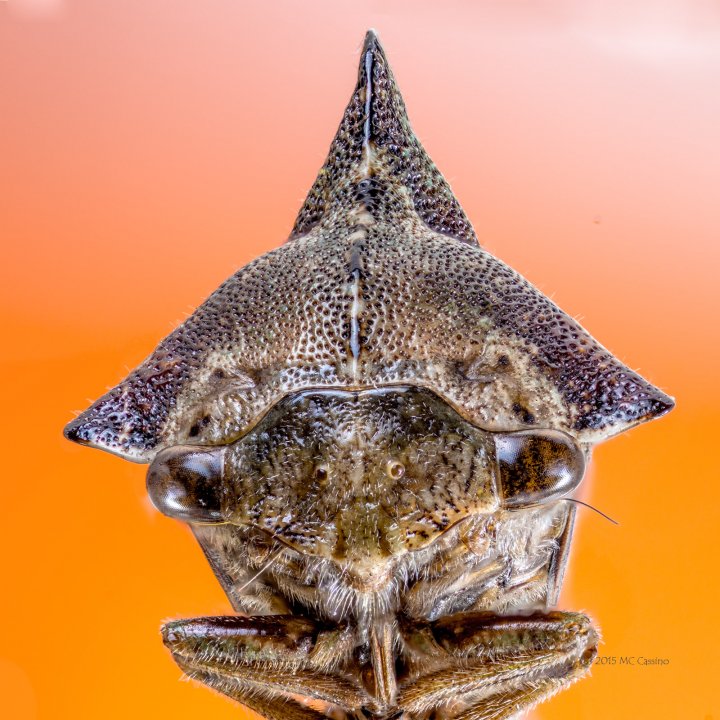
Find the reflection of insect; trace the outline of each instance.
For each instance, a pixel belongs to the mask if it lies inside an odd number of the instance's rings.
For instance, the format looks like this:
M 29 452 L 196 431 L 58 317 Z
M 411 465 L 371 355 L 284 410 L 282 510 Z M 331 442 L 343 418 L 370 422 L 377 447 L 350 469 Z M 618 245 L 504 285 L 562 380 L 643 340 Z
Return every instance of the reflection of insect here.
M 238 615 L 168 623 L 163 639 L 186 673 L 275 720 L 323 718 L 484 719 L 510 718 L 585 674 L 596 653 L 597 634 L 585 615 L 548 610 L 557 600 L 571 535 L 574 506 L 562 497 L 579 486 L 591 445 L 672 408 L 672 400 L 622 364 L 532 286 L 477 245 L 474 232 L 450 190 L 413 135 L 401 99 L 376 37 L 370 32 L 363 49 L 358 82 L 326 161 L 299 215 L 289 242 L 245 267 L 221 287 L 135 371 L 66 428 L 68 438 L 150 464 L 147 489 L 163 513 L 189 522 Z

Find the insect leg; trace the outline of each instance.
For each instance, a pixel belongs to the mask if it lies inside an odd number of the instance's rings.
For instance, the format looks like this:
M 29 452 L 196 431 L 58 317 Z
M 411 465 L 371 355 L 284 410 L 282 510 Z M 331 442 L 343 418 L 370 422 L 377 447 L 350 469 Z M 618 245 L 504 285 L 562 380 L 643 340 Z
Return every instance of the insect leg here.
M 190 619 L 168 623 L 163 629 L 163 638 L 178 665 L 191 677 L 256 710 L 272 720 L 311 720 L 327 716 L 334 708 L 351 710 L 368 704 L 369 698 L 360 685 L 352 682 L 343 670 L 352 664 L 353 637 L 348 627 L 328 625 L 293 616 L 270 616 L 248 617 L 233 616 Z
M 554 607 L 558 601 L 568 557 L 572 537 L 576 511 L 575 505 L 572 505 L 568 512 L 566 520 L 556 548 L 552 556 L 551 564 L 548 573 L 548 582 L 546 600 L 546 607 Z
M 398 702 L 410 718 L 426 718 L 433 714 L 455 720 L 503 720 L 531 707 L 587 673 L 597 651 L 598 636 L 587 617 L 577 613 L 552 612 L 520 617 L 495 616 L 484 613 L 462 613 L 430 623 L 410 625 L 404 632 L 410 671 L 401 684 Z
M 256 690 L 243 686 L 228 679 L 220 679 L 209 674 L 200 672 L 192 672 L 191 678 L 206 685 L 249 708 L 268 720 L 328 720 L 326 715 L 303 705 L 295 700 L 280 696 L 272 697 L 269 693 L 259 694 Z

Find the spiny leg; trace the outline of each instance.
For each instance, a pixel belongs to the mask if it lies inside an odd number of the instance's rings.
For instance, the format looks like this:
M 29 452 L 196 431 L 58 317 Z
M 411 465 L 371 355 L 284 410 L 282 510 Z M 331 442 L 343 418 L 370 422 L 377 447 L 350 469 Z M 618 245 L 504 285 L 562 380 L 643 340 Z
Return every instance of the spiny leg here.
M 353 637 L 348 627 L 327 625 L 292 616 L 245 617 L 231 616 L 182 620 L 169 623 L 163 627 L 163 639 L 178 664 L 189 676 L 250 707 L 271 720 L 314 720 L 327 717 L 344 717 L 369 703 L 370 699 L 365 691 L 339 671 L 339 667 L 352 663 Z
M 208 673 L 194 672 L 190 676 L 194 680 L 201 682 L 249 708 L 268 720 L 327 720 L 327 716 L 301 704 L 294 700 L 278 696 L 272 697 L 270 693 L 259 694 L 255 689 L 243 688 L 238 684 L 227 678 L 219 678 Z
M 552 612 L 524 617 L 506 617 L 477 613 L 464 613 L 447 617 L 432 623 L 407 625 L 405 635 L 409 664 L 409 675 L 401 684 L 397 703 L 405 710 L 408 720 L 419 720 L 431 717 L 446 720 L 504 720 L 532 707 L 587 673 L 597 651 L 598 636 L 587 617 L 577 613 Z

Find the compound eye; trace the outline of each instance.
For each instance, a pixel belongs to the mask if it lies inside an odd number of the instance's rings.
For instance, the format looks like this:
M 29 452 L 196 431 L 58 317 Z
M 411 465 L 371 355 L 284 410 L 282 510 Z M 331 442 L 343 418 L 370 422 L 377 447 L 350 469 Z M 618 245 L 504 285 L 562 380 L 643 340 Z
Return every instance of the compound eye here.
M 504 506 L 512 508 L 538 504 L 558 498 L 574 490 L 582 480 L 585 468 L 585 460 L 582 450 L 570 436 L 560 431 L 546 430 L 542 431 L 524 431 L 513 433 L 499 433 L 495 435 L 496 455 L 498 461 Z
M 161 451 L 150 465 L 147 475 L 147 489 L 152 502 L 159 511 L 170 517 L 188 522 L 213 523 L 224 522 L 221 507 L 223 450 L 216 448 L 205 448 L 189 446 L 178 446 Z

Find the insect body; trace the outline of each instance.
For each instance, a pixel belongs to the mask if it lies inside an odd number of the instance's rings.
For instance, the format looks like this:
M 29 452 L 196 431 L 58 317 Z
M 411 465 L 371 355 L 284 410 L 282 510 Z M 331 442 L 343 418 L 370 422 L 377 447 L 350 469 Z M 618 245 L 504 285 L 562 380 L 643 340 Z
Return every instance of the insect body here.
M 481 248 L 463 211 L 410 129 L 401 97 L 376 37 L 370 32 L 363 47 L 358 83 L 324 165 L 301 210 L 289 241 L 236 273 L 125 380 L 67 426 L 67 437 L 149 465 L 148 492 L 161 512 L 189 523 L 238 614 L 172 622 L 162 629 L 165 642 L 183 671 L 272 719 L 486 720 L 512 717 L 584 675 L 596 654 L 597 634 L 586 615 L 555 611 L 572 530 L 575 507 L 564 498 L 580 484 L 591 445 L 670 410 L 673 400 L 626 367 L 525 280 Z

